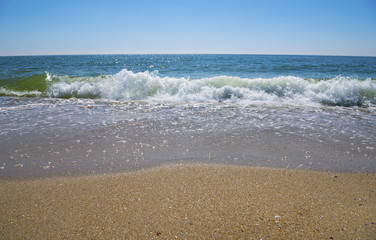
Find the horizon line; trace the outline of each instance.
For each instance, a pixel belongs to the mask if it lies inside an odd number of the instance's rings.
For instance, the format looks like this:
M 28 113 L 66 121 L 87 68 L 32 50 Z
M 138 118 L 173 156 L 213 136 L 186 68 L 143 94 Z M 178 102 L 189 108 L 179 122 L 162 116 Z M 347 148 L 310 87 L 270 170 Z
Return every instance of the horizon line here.
M 345 55 L 339 54 L 296 54 L 290 53 L 292 54 L 286 53 L 76 53 L 60 54 L 56 54 L 50 53 L 52 54 L 28 54 L 4 55 L 0 55 L 0 57 L 16 57 L 49 56 L 80 56 L 103 55 L 259 55 L 282 56 L 318 56 L 339 57 L 376 57 L 376 55 L 349 55 L 343 54 Z

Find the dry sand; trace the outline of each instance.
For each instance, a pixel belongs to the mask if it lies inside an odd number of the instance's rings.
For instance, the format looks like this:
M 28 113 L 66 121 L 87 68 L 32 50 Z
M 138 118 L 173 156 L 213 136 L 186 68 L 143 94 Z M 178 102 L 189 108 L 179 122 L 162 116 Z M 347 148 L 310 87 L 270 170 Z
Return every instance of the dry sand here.
M 376 239 L 376 173 L 329 173 L 294 170 L 215 165 L 174 165 L 129 173 L 92 176 L 47 178 L 38 180 L 0 180 L 1 195 L 0 238 L 5 239 Z

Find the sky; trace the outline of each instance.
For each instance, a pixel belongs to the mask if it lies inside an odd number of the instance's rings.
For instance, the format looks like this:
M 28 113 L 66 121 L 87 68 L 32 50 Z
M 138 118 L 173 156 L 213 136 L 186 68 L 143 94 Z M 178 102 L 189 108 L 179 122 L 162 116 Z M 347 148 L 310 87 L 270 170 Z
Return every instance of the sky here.
M 165 54 L 169 53 L 184 54 L 206 53 L 243 54 L 284 54 L 317 55 L 376 56 L 376 0 L 131 0 L 0 0 L 0 56 L 29 55 L 94 54 Z

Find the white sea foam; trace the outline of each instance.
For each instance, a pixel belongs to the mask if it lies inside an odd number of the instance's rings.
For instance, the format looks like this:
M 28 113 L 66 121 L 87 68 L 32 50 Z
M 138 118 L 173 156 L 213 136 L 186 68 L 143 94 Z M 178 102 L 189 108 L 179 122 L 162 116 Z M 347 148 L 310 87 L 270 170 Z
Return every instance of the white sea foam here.
M 118 100 L 152 100 L 185 101 L 224 101 L 275 102 L 294 104 L 317 104 L 351 106 L 355 105 L 376 104 L 376 82 L 370 79 L 360 80 L 338 76 L 332 79 L 322 80 L 307 79 L 291 76 L 283 76 L 272 78 L 255 78 L 251 79 L 228 76 L 219 76 L 208 78 L 195 79 L 164 77 L 159 76 L 157 72 L 134 72 L 127 70 L 123 70 L 114 75 L 90 77 L 47 76 L 51 82 L 47 93 L 51 97 L 100 98 Z M 51 81 L 52 77 L 56 81 Z

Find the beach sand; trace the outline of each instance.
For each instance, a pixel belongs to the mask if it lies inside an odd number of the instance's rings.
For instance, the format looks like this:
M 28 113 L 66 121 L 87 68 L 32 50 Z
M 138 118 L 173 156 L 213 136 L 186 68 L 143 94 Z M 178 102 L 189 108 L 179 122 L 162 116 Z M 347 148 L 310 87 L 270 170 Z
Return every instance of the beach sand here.
M 192 164 L 194 165 L 169 165 L 127 173 L 89 176 L 61 177 L 39 179 L 9 180 L 0 180 L 0 202 L 1 206 L 0 223 L 0 239 L 7 239 L 376 239 L 376 173 L 336 173 L 220 165 Z

